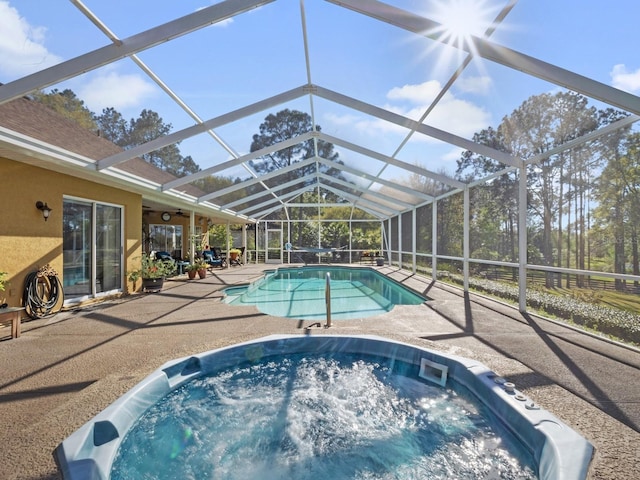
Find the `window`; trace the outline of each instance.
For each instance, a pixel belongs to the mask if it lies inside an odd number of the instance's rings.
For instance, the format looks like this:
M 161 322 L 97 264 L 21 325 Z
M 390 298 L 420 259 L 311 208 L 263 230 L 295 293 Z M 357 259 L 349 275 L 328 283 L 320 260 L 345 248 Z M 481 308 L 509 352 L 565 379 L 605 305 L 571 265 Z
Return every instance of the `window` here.
M 183 229 L 181 225 L 173 225 L 151 224 L 149 226 L 149 248 L 150 252 L 157 251 L 165 251 L 172 254 L 176 251 L 182 252 L 182 247 Z

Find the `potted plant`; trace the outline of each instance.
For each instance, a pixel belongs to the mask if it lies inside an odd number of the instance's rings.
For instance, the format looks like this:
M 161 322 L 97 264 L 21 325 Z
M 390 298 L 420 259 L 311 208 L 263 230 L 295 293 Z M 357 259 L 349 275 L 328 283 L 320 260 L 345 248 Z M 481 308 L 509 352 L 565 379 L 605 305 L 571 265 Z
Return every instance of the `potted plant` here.
M 133 285 L 133 290 L 134 292 L 137 288 L 137 282 L 141 275 L 141 270 L 137 269 L 139 270 L 135 270 L 128 272 L 128 279 Z
M 194 279 L 196 275 L 198 270 L 200 267 L 197 261 L 195 262 L 197 263 L 191 263 L 185 267 L 189 279 Z
M 174 274 L 176 270 L 175 262 L 171 261 L 156 260 L 146 253 L 141 256 L 141 269 L 129 273 L 129 278 L 142 278 L 142 287 L 144 291 L 158 291 L 162 289 L 163 283 L 166 277 Z
M 200 278 L 202 279 L 206 277 L 207 269 L 210 265 L 203 259 L 198 259 L 194 265 L 196 266 L 196 270 L 199 277 Z
M 228 253 L 229 254 L 229 258 L 231 262 L 237 261 L 238 258 L 242 252 L 240 249 L 235 248 L 231 248 Z
M 6 280 L 8 273 L 3 271 L 0 271 L 0 292 L 6 291 L 5 290 L 5 286 L 7 282 Z M 0 296 L 0 308 L 6 308 L 7 304 L 4 302 L 4 298 Z

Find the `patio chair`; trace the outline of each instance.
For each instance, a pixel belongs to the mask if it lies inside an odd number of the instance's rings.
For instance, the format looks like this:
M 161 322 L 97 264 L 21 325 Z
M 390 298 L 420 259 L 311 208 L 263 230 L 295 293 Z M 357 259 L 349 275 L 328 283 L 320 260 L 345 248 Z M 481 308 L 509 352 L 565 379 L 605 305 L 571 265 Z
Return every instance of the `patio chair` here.
M 158 251 L 156 252 L 155 252 L 154 256 L 156 260 L 167 261 L 172 261 L 174 260 L 170 253 L 165 251 Z
M 202 256 L 209 266 L 209 268 L 218 267 L 223 268 L 227 266 L 226 257 L 222 256 L 219 248 L 214 247 L 212 250 L 206 250 L 202 252 Z
M 219 258 L 223 260 L 225 266 L 226 266 L 227 260 L 227 255 L 224 253 L 222 251 L 220 247 L 213 247 L 212 249 L 216 258 Z

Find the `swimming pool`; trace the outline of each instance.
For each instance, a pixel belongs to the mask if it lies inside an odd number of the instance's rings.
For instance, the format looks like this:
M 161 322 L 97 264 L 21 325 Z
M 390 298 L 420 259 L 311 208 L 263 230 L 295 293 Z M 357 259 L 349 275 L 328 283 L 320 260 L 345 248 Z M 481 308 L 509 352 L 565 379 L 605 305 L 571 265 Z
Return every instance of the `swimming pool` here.
M 169 362 L 63 441 L 53 453 L 65 479 L 172 478 L 416 478 L 414 468 L 445 462 L 444 470 L 430 478 L 451 478 L 448 459 L 453 457 L 464 468 L 494 469 L 492 478 L 585 479 L 593 447 L 573 430 L 516 390 L 513 386 L 477 362 L 373 336 L 277 335 Z M 148 435 L 140 426 L 152 418 L 151 430 L 160 430 L 160 423 L 174 423 L 174 417 L 191 419 L 187 427 L 179 421 L 168 436 L 163 433 L 154 449 L 161 454 L 144 463 L 145 453 L 135 450 L 132 457 L 161 473 L 159 477 L 131 470 L 131 460 L 122 461 L 122 450 L 145 443 Z M 497 430 L 497 436 L 470 438 L 460 429 L 467 422 L 450 401 L 459 396 L 475 425 L 480 415 Z M 227 424 L 226 431 L 202 432 L 202 427 L 212 418 Z M 438 447 L 449 436 L 453 441 L 454 455 L 443 453 Z M 241 437 L 252 429 L 267 440 L 254 453 L 256 436 Z M 226 380 L 232 377 L 242 379 L 241 388 L 228 390 Z M 193 405 L 213 402 L 222 410 L 202 411 Z M 168 404 L 173 413 L 167 419 L 158 417 L 157 411 Z M 286 363 L 297 357 L 294 375 L 288 374 Z M 264 388 L 266 383 L 278 386 L 277 398 Z M 430 389 L 445 403 L 426 399 Z M 364 455 L 364 467 L 347 463 Z M 255 406 L 268 409 L 264 415 L 252 415 Z M 206 472 L 189 470 L 200 466 L 204 457 Z M 391 424 L 379 423 L 380 413 L 391 420 Z M 433 443 L 432 430 L 445 434 Z M 208 435 L 214 443 L 198 448 Z M 516 452 L 505 447 L 517 440 Z M 515 462 L 523 463 L 523 473 L 518 473 Z M 477 478 L 469 473 L 459 478 Z
M 232 305 L 254 305 L 263 313 L 276 316 L 306 320 L 323 320 L 327 318 L 325 290 L 327 273 L 330 277 L 331 318 L 335 320 L 363 318 L 388 312 L 396 305 L 418 305 L 424 303 L 426 298 L 372 269 L 360 267 L 340 267 L 307 266 L 292 268 L 282 268 L 266 273 L 264 277 L 246 286 L 225 288 L 225 303 Z

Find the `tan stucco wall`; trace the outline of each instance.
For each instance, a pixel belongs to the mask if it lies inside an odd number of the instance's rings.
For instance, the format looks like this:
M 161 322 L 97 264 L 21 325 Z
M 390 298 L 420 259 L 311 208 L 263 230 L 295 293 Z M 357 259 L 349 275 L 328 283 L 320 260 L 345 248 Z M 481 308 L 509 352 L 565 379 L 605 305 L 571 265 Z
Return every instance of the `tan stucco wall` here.
M 133 268 L 132 260 L 141 255 L 142 219 L 142 199 L 139 195 L 22 163 L 0 158 L 0 271 L 7 271 L 9 283 L 4 292 L 0 292 L 0 300 L 4 297 L 11 307 L 21 305 L 25 276 L 46 264 L 50 264 L 63 280 L 62 227 L 63 199 L 65 195 L 123 206 L 125 217 L 124 232 L 125 272 Z M 49 220 L 45 221 L 41 212 L 35 206 L 37 201 L 46 202 L 52 210 Z

